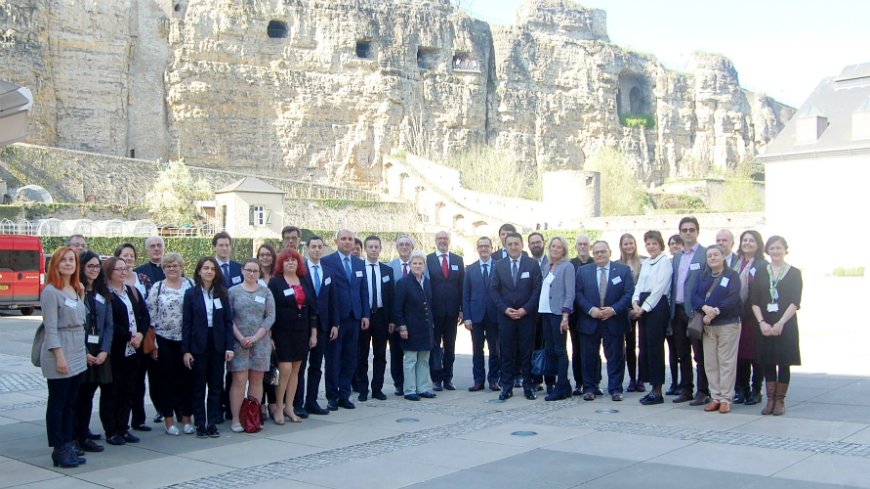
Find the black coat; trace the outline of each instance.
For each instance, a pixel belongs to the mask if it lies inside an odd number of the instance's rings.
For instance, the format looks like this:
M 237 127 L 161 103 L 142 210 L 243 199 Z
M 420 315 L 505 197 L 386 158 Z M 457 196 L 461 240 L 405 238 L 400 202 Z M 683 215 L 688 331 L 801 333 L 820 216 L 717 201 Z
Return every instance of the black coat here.
M 123 358 L 126 345 L 131 339 L 132 335 L 129 330 L 129 319 L 127 307 L 114 291 L 111 295 L 111 308 L 114 327 L 114 331 L 110 355 Z M 131 286 L 124 285 L 127 296 L 133 306 L 136 323 L 136 330 L 144 336 L 150 326 L 150 317 L 145 302 L 145 298 L 139 295 Z
M 207 314 L 202 287 L 196 286 L 185 291 L 183 307 L 182 338 L 182 353 L 201 354 L 206 353 L 208 329 Z M 215 302 L 220 300 L 222 308 L 215 307 L 213 313 L 213 321 L 214 351 L 221 352 L 231 351 L 234 344 L 232 317 L 233 317 L 229 301 L 226 297 L 222 298 L 214 297 Z
M 304 277 L 300 277 L 300 282 L 305 294 L 304 307 L 298 307 L 295 294 L 285 296 L 284 291 L 290 288 L 282 274 L 272 278 L 269 282 L 268 287 L 274 296 L 276 316 L 273 326 L 273 332 L 286 331 L 290 330 L 295 331 L 318 327 L 317 308 L 317 300 L 311 281 Z M 320 288 L 322 294 L 324 289 Z
M 432 288 L 428 278 L 424 278 L 425 294 L 414 275 L 410 274 L 396 282 L 392 319 L 398 328 L 407 327 L 408 335 L 408 340 L 401 340 L 403 351 L 419 351 L 432 350 L 434 343 L 434 324 L 430 306 L 432 302 Z
M 456 318 L 461 311 L 462 297 L 465 269 L 463 258 L 453 253 L 448 253 L 448 277 L 444 277 L 439 253 L 432 253 L 427 256 L 427 267 L 429 271 L 429 278 L 431 282 L 433 299 L 431 303 L 434 317 Z

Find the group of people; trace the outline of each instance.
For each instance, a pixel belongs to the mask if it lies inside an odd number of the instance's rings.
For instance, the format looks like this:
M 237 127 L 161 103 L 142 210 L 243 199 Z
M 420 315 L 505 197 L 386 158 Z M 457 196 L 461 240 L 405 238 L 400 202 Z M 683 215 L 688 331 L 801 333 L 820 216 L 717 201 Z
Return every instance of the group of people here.
M 664 240 L 658 230 L 645 233 L 643 243 L 649 257 L 641 257 L 634 237 L 626 233 L 619 241 L 620 260 L 613 262 L 608 242 L 576 237 L 577 256 L 570 259 L 567 239 L 530 233 L 526 254 L 522 237 L 510 223 L 499 228 L 500 250 L 486 236 L 477 240 L 478 259 L 466 266 L 462 256 L 450 252 L 450 234 L 437 232 L 434 252 L 426 255 L 407 234 L 395 240 L 399 258 L 381 263 L 382 242 L 376 235 L 361 240 L 345 229 L 335 234 L 335 252 L 324 256 L 327 242 L 316 235 L 304 242 L 305 258 L 299 253 L 301 231 L 292 225 L 283 228 L 281 253 L 266 243 L 241 264 L 231 260 L 232 238 L 223 231 L 212 238 L 214 255 L 198 259 L 191 278 L 184 276 L 184 258 L 167 250 L 160 236 L 145 241 L 149 262 L 134 269 L 138 251 L 130 242 L 119 245 L 112 257 L 104 260 L 88 249 L 83 236 L 73 236 L 52 256 L 41 301 L 45 334 L 39 362 L 50 389 L 45 423 L 55 466 L 75 467 L 86 462 L 84 453 L 105 450 L 89 427 L 95 391 L 101 389 L 99 413 L 107 444 L 120 445 L 141 441 L 130 430 L 150 431 L 144 411 L 145 379 L 160 422 L 168 435 L 194 434 L 202 438 L 221 436 L 217 426 L 228 419 L 234 432 L 245 431 L 240 415 L 245 400 L 262 405 L 260 425 L 270 418 L 278 425 L 355 406 L 351 398 L 383 400 L 388 347 L 394 394 L 410 401 L 433 398 L 442 390 L 454 390 L 455 343 L 460 324 L 472 334 L 473 382 L 468 391 L 494 390 L 506 402 L 520 386 L 529 401 L 546 388 L 548 402 L 580 395 L 589 402 L 602 395 L 601 347 L 607 362 L 607 391 L 612 400 L 621 402 L 626 369 L 629 374 L 628 392 L 650 392 L 638 400 L 644 405 L 661 404 L 667 394 L 710 411 L 729 412 L 731 403 L 760 403 L 762 378 L 767 382 L 767 404 L 761 414 L 784 415 L 790 365 L 800 365 L 796 310 L 800 307 L 801 274 L 784 261 L 789 246 L 777 235 L 764 244 L 758 231 L 744 231 L 734 254 L 732 233 L 720 230 L 715 244 L 705 249 L 696 242 L 700 229 L 697 219 L 687 216 L 667 243 L 673 259 L 666 257 Z M 665 341 L 669 346 L 672 383 L 665 393 Z M 317 402 L 321 378 L 325 378 L 326 408 Z M 697 391 L 693 396 L 693 353 L 697 371 Z M 567 374 L 573 363 L 574 390 Z M 566 348 L 571 336 L 571 362 Z M 369 378 L 369 352 L 374 358 Z

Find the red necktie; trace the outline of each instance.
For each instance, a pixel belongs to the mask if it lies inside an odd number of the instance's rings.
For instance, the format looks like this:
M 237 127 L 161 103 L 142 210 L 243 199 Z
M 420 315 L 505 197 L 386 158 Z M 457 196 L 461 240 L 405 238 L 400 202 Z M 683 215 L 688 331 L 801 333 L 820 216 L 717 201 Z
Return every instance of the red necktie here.
M 407 276 L 408 274 L 408 265 L 407 263 L 403 263 L 403 277 Z
M 442 259 L 442 271 L 445 278 L 449 278 L 449 270 L 447 261 L 447 257 L 446 253 L 441 255 Z

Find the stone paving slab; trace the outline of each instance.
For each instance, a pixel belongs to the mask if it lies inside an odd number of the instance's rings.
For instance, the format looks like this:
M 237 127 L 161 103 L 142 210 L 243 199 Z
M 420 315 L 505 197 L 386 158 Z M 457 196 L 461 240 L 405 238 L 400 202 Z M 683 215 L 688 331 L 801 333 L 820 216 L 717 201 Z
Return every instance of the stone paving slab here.
M 852 457 L 846 457 L 834 455 L 817 454 L 804 460 L 799 464 L 793 465 L 777 473 L 776 478 L 791 479 L 821 483 L 829 483 L 834 482 L 845 485 L 863 488 L 870 488 L 870 459 L 865 458 L 856 460 Z
M 405 461 L 413 461 L 426 464 L 461 470 L 492 462 L 495 460 L 511 458 L 515 455 L 528 451 L 530 449 L 514 446 L 510 446 L 456 438 L 440 440 L 399 450 L 382 455 L 380 458 L 391 460 L 395 467 L 400 467 Z
M 617 474 L 623 469 L 635 464 L 635 461 L 627 459 L 592 455 L 586 455 L 579 457 L 574 453 L 544 449 L 537 449 L 531 452 L 475 467 L 470 471 L 494 476 L 506 477 L 511 479 L 540 482 L 565 487 L 569 487 L 613 474 Z
M 394 460 L 377 457 L 367 459 L 353 461 L 342 465 L 340 471 L 333 468 L 326 468 L 306 472 L 290 477 L 290 479 L 336 489 L 358 489 L 362 486 L 369 486 L 381 489 L 394 489 L 403 487 L 450 473 L 456 469 L 425 464 L 411 458 L 406 459 L 398 466 Z M 391 472 L 389 477 L 383 477 L 386 470 Z
M 679 466 L 768 476 L 802 461 L 812 456 L 810 453 L 742 446 L 738 446 L 716 443 L 698 442 L 652 459 L 651 462 L 667 465 L 675 465 Z

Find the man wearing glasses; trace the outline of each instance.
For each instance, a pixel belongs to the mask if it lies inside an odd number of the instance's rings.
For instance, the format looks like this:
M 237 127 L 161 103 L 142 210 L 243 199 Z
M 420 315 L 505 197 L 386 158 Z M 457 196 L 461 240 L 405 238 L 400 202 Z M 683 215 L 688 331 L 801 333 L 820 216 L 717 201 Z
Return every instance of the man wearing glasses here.
M 403 396 L 404 371 L 403 370 L 403 351 L 401 345 L 401 339 L 397 330 L 389 334 L 390 365 L 391 376 L 394 384 L 396 396 Z M 413 239 L 407 235 L 401 235 L 396 240 L 396 247 L 399 257 L 388 262 L 386 265 L 392 268 L 395 281 L 397 282 L 411 273 L 410 264 L 410 254 L 415 248 Z M 428 278 L 428 269 L 424 267 L 424 275 Z
M 679 225 L 680 236 L 685 244 L 683 250 L 675 255 L 673 262 L 673 275 L 671 295 L 671 312 L 673 335 L 675 339 L 679 366 L 682 392 L 672 402 L 679 403 L 690 401 L 690 405 L 695 406 L 706 404 L 711 399 L 704 366 L 703 348 L 701 341 L 688 338 L 686 332 L 693 311 L 691 296 L 699 278 L 706 267 L 706 249 L 697 242 L 700 228 L 696 217 L 689 216 L 682 219 Z M 694 359 L 697 365 L 698 390 L 693 399 L 692 349 L 694 352 Z
M 165 247 L 164 240 L 158 236 L 152 236 L 145 240 L 145 253 L 149 258 L 149 262 L 134 269 L 134 272 L 138 274 L 142 283 L 146 285 L 146 292 L 150 292 L 150 285 L 165 279 L 165 274 L 162 268 L 161 262 L 165 252 Z M 143 275 L 148 280 L 143 280 Z
M 298 251 L 299 242 L 301 238 L 301 231 L 298 227 L 294 226 L 287 226 L 282 229 L 282 245 L 285 250 L 289 248 Z

